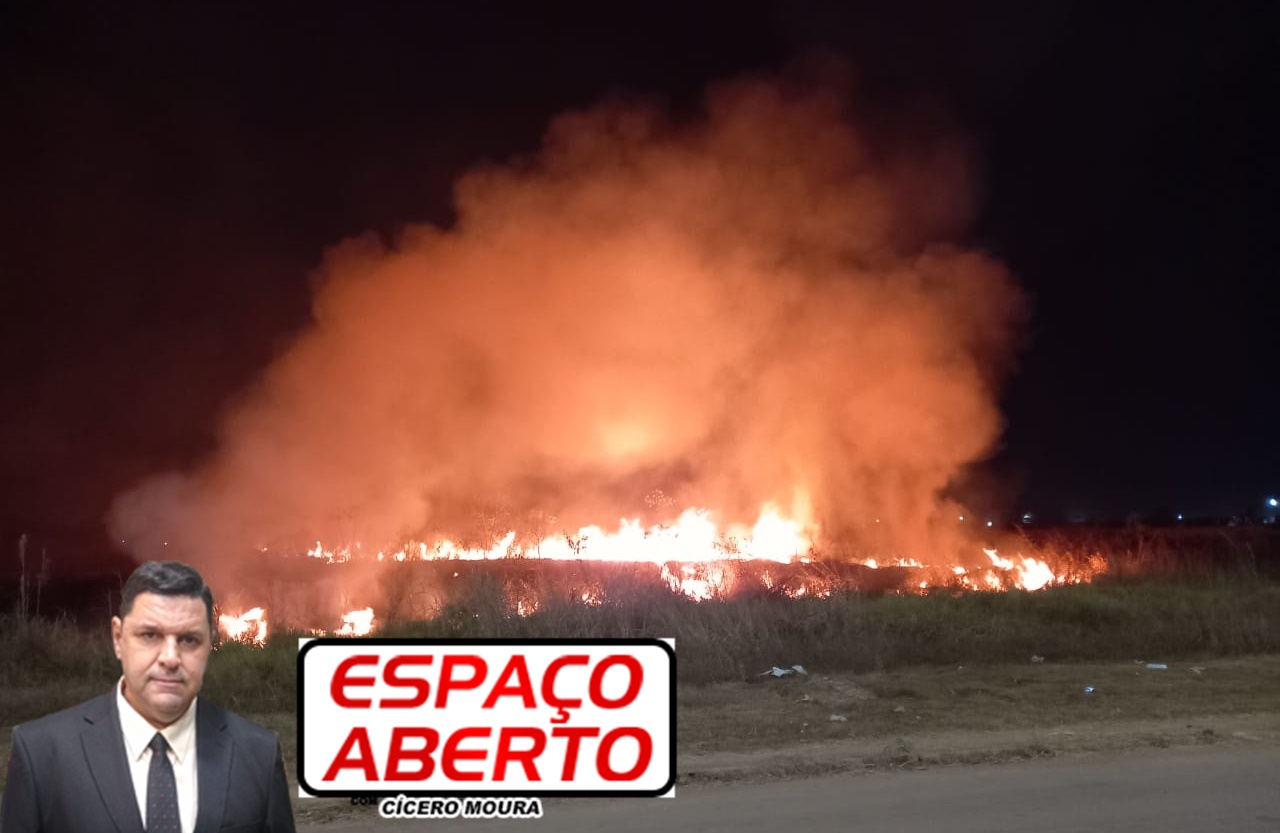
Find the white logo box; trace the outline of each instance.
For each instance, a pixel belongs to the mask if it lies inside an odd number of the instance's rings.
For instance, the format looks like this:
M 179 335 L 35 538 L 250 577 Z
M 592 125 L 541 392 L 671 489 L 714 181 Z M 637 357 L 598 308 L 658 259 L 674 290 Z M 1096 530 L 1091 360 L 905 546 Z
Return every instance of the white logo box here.
M 675 656 L 672 639 L 565 640 L 320 638 L 301 640 L 298 661 L 298 776 L 301 789 L 314 796 L 404 795 L 409 796 L 658 796 L 669 793 L 675 781 Z

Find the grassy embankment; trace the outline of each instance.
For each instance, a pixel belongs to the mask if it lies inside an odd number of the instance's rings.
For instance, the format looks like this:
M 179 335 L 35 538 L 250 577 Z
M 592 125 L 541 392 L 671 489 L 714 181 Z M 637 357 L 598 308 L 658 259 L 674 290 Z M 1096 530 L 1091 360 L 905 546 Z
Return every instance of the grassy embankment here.
M 960 593 L 947 591 L 920 595 L 838 593 L 829 598 L 793 599 L 762 593 L 696 603 L 654 585 L 614 586 L 599 605 L 544 595 L 534 615 L 514 615 L 509 589 L 482 571 L 431 620 L 388 623 L 382 635 L 431 637 L 676 637 L 678 658 L 681 778 L 698 777 L 686 761 L 707 762 L 706 777 L 716 778 L 718 754 L 843 744 L 834 763 L 809 754 L 803 763 L 783 757 L 751 771 L 797 773 L 855 766 L 899 766 L 917 762 L 988 759 L 1069 748 L 1106 748 L 1107 722 L 1126 721 L 1127 739 L 1153 743 L 1214 741 L 1237 725 L 1197 724 L 1196 715 L 1265 715 L 1263 736 L 1274 721 L 1274 694 L 1280 682 L 1280 582 L 1258 570 L 1251 551 L 1228 565 L 1195 563 L 1178 556 L 1143 578 L 1132 561 L 1112 560 L 1117 568 L 1094 584 L 1050 588 L 1039 592 Z M 0 616 L 0 761 L 7 757 L 8 727 L 103 692 L 119 675 L 106 624 Z M 279 731 L 293 768 L 297 635 L 275 632 L 265 648 L 225 643 L 211 660 L 204 694 Z M 756 676 L 773 665 L 803 664 L 810 674 L 778 680 Z M 945 741 L 957 732 L 985 733 L 984 746 Z M 1191 735 L 1170 740 L 1171 720 Z M 1135 728 L 1141 720 L 1164 720 L 1161 728 Z M 1146 669 L 1146 660 L 1169 663 L 1167 671 Z
M 1249 576 L 1218 576 L 1193 582 L 1172 580 L 1110 581 L 1024 592 L 865 596 L 844 593 L 827 598 L 790 599 L 766 596 L 695 602 L 655 588 L 637 588 L 633 596 L 596 604 L 547 601 L 532 616 L 514 616 L 502 588 L 482 583 L 462 601 L 448 605 L 435 620 L 387 625 L 383 635 L 431 637 L 676 637 L 679 681 L 684 686 L 746 680 L 773 665 L 801 664 L 818 673 L 869 673 L 919 666 L 988 665 L 1023 662 L 1035 654 L 1053 663 L 1161 658 L 1172 660 L 1280 652 L 1280 583 Z M 67 621 L 17 620 L 11 617 L 0 621 L 0 725 L 11 725 L 104 691 L 119 674 L 105 623 L 90 629 Z M 296 634 L 273 634 L 265 649 L 227 642 L 212 657 L 205 693 L 239 710 L 257 713 L 295 710 Z

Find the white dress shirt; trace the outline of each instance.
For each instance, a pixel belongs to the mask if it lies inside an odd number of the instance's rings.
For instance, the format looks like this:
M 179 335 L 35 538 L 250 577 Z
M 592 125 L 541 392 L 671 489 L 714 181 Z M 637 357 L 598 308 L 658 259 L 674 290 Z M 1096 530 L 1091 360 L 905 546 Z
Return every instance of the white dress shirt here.
M 187 710 L 178 720 L 161 730 L 169 746 L 168 754 L 173 767 L 182 833 L 193 833 L 198 804 L 195 717 L 197 704 L 194 698 Z M 157 730 L 127 702 L 123 694 L 123 676 L 116 689 L 119 718 L 136 799 L 144 826 L 146 822 L 147 790 L 151 752 L 149 745 Z

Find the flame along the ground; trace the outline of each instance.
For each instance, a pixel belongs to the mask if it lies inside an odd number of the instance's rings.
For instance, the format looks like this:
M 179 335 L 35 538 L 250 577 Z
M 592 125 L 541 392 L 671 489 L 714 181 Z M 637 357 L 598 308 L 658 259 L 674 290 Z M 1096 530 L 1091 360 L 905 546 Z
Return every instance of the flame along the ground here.
M 514 530 L 489 548 L 467 548 L 443 538 L 434 543 L 414 542 L 392 551 L 378 550 L 371 557 L 377 561 L 494 561 L 502 559 L 650 563 L 660 567 L 660 576 L 673 592 L 698 602 L 730 594 L 744 564 L 812 565 L 816 531 L 812 527 L 783 517 L 774 506 L 765 506 L 754 526 L 731 525 L 722 530 L 707 509 L 688 509 L 673 523 L 646 527 L 638 520 L 622 520 L 614 533 L 595 526 L 583 527 L 572 535 L 548 536 L 529 545 L 519 545 Z M 896 588 L 896 592 L 925 592 L 935 587 L 974 591 L 1039 590 L 1052 586 L 1085 583 L 1107 568 L 1101 556 L 1055 569 L 1043 559 L 1025 556 L 1003 557 L 995 548 L 981 548 L 987 562 L 975 567 L 930 565 L 915 558 L 851 559 L 848 564 L 874 571 L 893 568 L 911 577 Z M 755 571 L 758 584 L 789 598 L 826 597 L 848 585 L 814 576 L 797 581 L 781 580 L 766 566 Z M 266 644 L 267 610 L 259 605 L 239 614 L 222 614 L 218 622 L 224 638 L 256 645 Z M 377 615 L 372 607 L 361 607 L 342 614 L 340 626 L 332 630 L 313 629 L 315 635 L 366 636 L 377 630 Z M 306 555 L 332 564 L 368 557 L 359 544 L 328 549 L 319 541 Z M 526 617 L 538 611 L 538 598 L 515 595 L 510 600 L 513 614 Z M 590 589 L 580 592 L 582 604 L 600 605 L 601 597 Z

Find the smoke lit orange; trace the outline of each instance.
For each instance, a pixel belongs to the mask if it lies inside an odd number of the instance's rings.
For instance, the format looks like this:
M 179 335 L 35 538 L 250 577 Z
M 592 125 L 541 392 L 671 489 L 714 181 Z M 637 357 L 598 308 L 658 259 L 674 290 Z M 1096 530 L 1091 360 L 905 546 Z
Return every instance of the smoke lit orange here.
M 927 125 L 909 152 L 860 126 L 843 78 L 795 76 L 714 85 L 700 114 L 681 122 L 653 106 L 612 103 L 553 119 L 539 153 L 510 164 L 478 167 L 455 183 L 455 223 L 404 227 L 393 239 L 358 237 L 332 249 L 318 272 L 312 322 L 224 413 L 216 451 L 192 470 L 155 476 L 117 499 L 111 516 L 114 535 L 138 556 L 191 559 L 215 582 L 244 580 L 259 558 L 309 547 L 317 558 L 593 559 L 663 564 L 674 586 L 698 598 L 724 592 L 728 578 L 702 566 L 721 560 L 791 564 L 846 545 L 868 561 L 913 565 L 915 587 L 1037 588 L 1072 579 L 1036 557 L 991 552 L 955 527 L 962 508 L 944 496 L 966 466 L 988 454 L 1002 427 L 997 395 L 1021 327 L 1023 296 L 1004 266 L 963 239 L 972 200 L 960 142 Z M 812 581 L 790 592 L 819 595 L 825 590 Z M 339 628 L 375 627 L 358 616 Z

